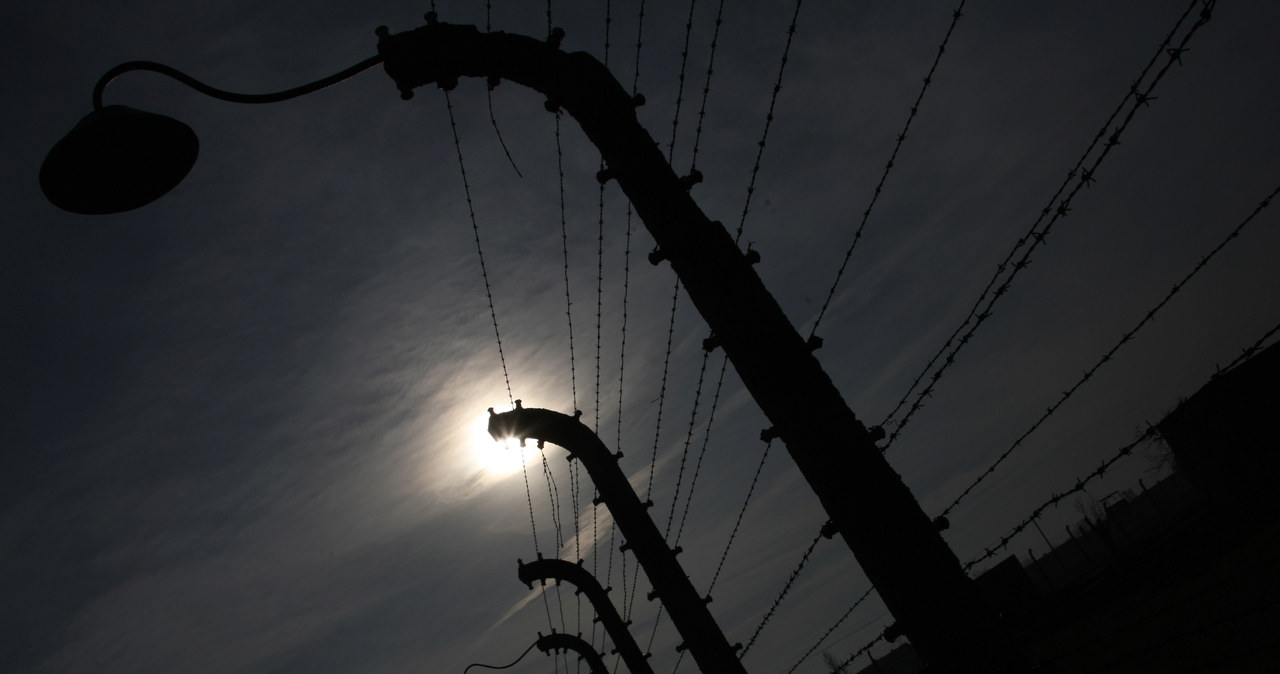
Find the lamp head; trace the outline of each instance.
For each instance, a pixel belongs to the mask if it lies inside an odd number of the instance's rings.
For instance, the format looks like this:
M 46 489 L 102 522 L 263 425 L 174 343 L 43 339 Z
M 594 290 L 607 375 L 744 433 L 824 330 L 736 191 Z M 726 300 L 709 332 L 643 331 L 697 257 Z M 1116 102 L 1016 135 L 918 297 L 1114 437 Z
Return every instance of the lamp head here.
M 41 167 L 40 182 L 42 190 L 51 203 L 67 211 L 84 214 L 116 213 L 141 207 L 163 196 L 180 182 L 193 166 L 198 153 L 198 139 L 189 126 L 171 118 L 119 105 L 101 107 L 83 118 L 76 127 L 52 148 Z

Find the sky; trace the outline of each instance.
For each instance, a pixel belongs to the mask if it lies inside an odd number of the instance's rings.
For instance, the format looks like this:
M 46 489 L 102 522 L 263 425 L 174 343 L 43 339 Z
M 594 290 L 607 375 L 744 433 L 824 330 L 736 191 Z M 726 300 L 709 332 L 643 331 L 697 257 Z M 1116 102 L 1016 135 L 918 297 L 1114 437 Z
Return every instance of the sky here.
M 406 103 L 380 68 L 299 100 L 260 107 L 214 101 L 152 73 L 129 73 L 108 87 L 105 99 L 183 119 L 202 139 L 199 162 L 172 194 L 135 212 L 93 217 L 62 213 L 43 199 L 36 176 L 45 152 L 86 113 L 98 75 L 122 60 L 160 60 L 219 87 L 252 93 L 290 88 L 373 55 L 378 24 L 399 32 L 422 24 L 423 3 L 173 2 L 92 3 L 18 0 L 0 8 L 3 91 L 3 414 L 0 474 L 0 660 L 13 672 L 460 672 L 468 663 L 508 664 L 548 630 L 591 633 L 590 611 L 567 589 L 527 590 L 516 576 L 516 559 L 580 556 L 621 599 L 634 576 L 585 477 L 548 446 L 549 485 L 537 448 L 503 470 L 479 430 L 488 408 L 511 408 L 444 95 L 429 87 Z M 1264 2 L 1221 2 L 1113 149 L 886 456 L 930 515 L 941 510 L 1280 184 L 1280 99 L 1271 86 L 1280 67 L 1280 7 Z M 878 423 L 961 320 L 1014 242 L 1028 229 L 1178 18 L 1184 2 L 1008 2 L 967 2 L 821 327 L 818 358 L 861 420 Z M 605 186 L 601 245 L 597 153 L 568 117 L 561 119 L 562 217 L 554 119 L 538 94 L 505 82 L 490 97 L 514 169 L 491 126 L 484 82 L 465 79 L 450 96 L 513 397 L 532 407 L 584 412 L 628 474 L 663 526 L 679 479 L 681 517 L 721 360 L 713 353 L 691 424 L 706 327 L 683 295 L 676 304 L 669 374 L 661 396 L 674 275 L 644 260 L 653 242 L 633 218 L 615 184 Z M 756 269 L 802 335 L 808 334 L 950 22 L 955 3 L 805 1 L 802 7 L 748 210 L 743 209 L 794 4 L 726 2 L 696 163 L 706 180 L 691 191 L 702 208 L 762 254 Z M 946 538 L 962 561 L 976 557 L 1053 492 L 1067 489 L 1276 324 L 1278 216 L 1265 209 L 951 515 Z M 731 642 L 747 642 L 826 517 L 789 457 L 773 447 L 715 590 L 711 610 Z M 707 588 L 762 453 L 765 419 L 728 368 L 682 537 L 681 561 L 697 589 Z M 647 2 L 637 72 L 638 3 L 616 0 L 610 6 L 608 66 L 647 97 L 637 115 L 664 150 L 671 143 L 688 4 Z M 824 539 L 744 660 L 749 671 L 785 672 L 868 586 L 847 547 Z M 695 3 L 672 165 L 689 171 L 717 2 Z M 605 58 L 604 3 L 554 1 L 551 21 L 566 30 L 563 48 Z M 642 579 L 628 611 L 657 671 L 675 668 L 678 636 L 647 600 Z M 869 600 L 818 648 L 842 659 L 891 621 L 881 603 Z M 1095 501 L 1161 478 L 1159 446 L 1146 447 L 1087 491 Z M 492 29 L 544 37 L 545 5 L 493 1 Z M 483 2 L 440 1 L 441 21 L 486 25 Z M 1055 542 L 1080 514 L 1067 503 L 1043 521 Z M 565 661 L 533 652 L 511 671 L 565 670 Z M 558 552 L 550 493 L 560 495 Z M 1046 547 L 1024 535 L 1010 552 Z M 797 671 L 824 671 L 816 653 Z M 625 370 L 620 366 L 625 287 Z

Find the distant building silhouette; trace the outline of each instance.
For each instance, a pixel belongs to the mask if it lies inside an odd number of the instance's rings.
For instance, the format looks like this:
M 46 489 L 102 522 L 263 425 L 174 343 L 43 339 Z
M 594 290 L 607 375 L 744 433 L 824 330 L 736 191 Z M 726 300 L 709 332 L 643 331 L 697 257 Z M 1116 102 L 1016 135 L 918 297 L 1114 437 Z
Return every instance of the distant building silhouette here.
M 1207 492 L 1216 505 L 1231 507 L 1263 507 L 1274 512 L 1280 505 L 1280 491 L 1273 486 L 1280 475 L 1280 443 L 1277 432 L 1280 407 L 1280 343 L 1264 350 L 1237 367 L 1214 378 L 1160 422 L 1158 430 L 1172 450 L 1178 469 Z
M 1280 656 L 1280 585 L 1274 578 L 1280 562 L 1280 462 L 1277 422 L 1280 418 L 1280 345 L 1275 345 L 1214 378 L 1156 425 L 1174 458 L 1175 472 L 1153 486 L 1111 494 L 1096 504 L 1080 503 L 1083 518 L 1065 531 L 1066 538 L 1037 558 L 1030 549 L 1024 562 L 1011 555 L 976 578 L 976 584 L 1034 665 L 1047 672 L 1108 672 L 1275 671 Z M 866 674 L 911 674 L 927 671 L 908 643 L 873 662 L 863 660 L 855 665 Z

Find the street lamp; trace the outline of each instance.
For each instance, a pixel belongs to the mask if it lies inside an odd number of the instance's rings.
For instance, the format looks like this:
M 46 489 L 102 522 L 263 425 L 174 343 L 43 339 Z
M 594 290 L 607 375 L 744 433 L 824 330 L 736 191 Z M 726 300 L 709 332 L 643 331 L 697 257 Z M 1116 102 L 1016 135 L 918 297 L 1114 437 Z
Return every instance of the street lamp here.
M 198 155 L 198 139 L 190 127 L 178 120 L 122 105 L 104 106 L 102 99 L 106 86 L 115 78 L 129 71 L 144 70 L 164 74 L 204 94 L 223 100 L 241 103 L 273 103 L 304 95 L 344 80 L 381 62 L 383 56 L 377 55 L 317 81 L 287 90 L 268 94 L 241 94 L 217 89 L 167 65 L 148 61 L 133 61 L 117 65 L 100 78 L 93 92 L 93 110 L 50 150 L 40 170 L 40 186 L 51 203 L 70 212 L 95 215 L 117 213 L 147 205 L 170 191 L 187 175 Z
M 559 30 L 544 40 L 441 23 L 429 12 L 426 25 L 397 35 L 379 27 L 379 55 L 322 81 L 277 94 L 252 97 L 220 92 L 158 64 L 117 66 L 113 74 L 138 67 L 167 73 L 207 94 L 241 102 L 282 100 L 326 86 L 381 62 L 406 100 L 416 87 L 432 83 L 449 90 L 464 76 L 509 79 L 545 94 L 549 111 L 563 109 L 575 118 L 608 165 L 601 177 L 615 178 L 658 245 L 657 261 L 668 261 L 757 404 L 773 424 L 768 433 L 780 439 L 833 522 L 828 530 L 844 539 L 898 623 L 891 630 L 908 636 L 919 653 L 939 672 L 1024 672 L 1027 666 L 1002 635 L 1002 629 L 934 525 L 875 444 L 876 436 L 857 418 L 751 266 L 759 259 L 743 252 L 720 223 L 710 221 L 687 192 L 690 182 L 677 176 L 651 136 L 636 120 L 634 99 L 600 62 L 587 54 L 561 52 Z M 156 171 L 150 186 L 118 198 L 77 184 L 95 174 L 92 161 L 76 157 L 75 131 L 67 139 L 66 159 L 52 151 L 41 174 L 49 173 L 45 191 L 58 206 L 81 212 L 110 212 L 139 206 L 171 189 L 191 165 L 172 160 L 176 170 Z M 124 135 L 127 125 L 86 124 L 82 125 Z M 100 99 L 106 76 L 95 93 L 95 114 L 104 114 Z M 120 115 L 141 127 L 155 119 Z M 107 147 L 117 142 L 86 141 L 87 147 Z M 704 671 L 720 671 L 699 661 Z M 171 129 L 168 138 L 185 135 Z

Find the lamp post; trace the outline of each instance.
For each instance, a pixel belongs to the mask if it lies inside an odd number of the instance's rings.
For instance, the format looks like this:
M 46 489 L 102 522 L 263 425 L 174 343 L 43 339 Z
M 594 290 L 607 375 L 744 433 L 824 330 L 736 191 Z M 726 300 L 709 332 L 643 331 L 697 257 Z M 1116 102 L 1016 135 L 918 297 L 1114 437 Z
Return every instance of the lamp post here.
M 146 117 L 101 107 L 101 91 L 111 76 L 137 67 L 165 72 L 209 94 L 243 102 L 267 102 L 308 92 L 381 62 L 405 99 L 418 87 L 433 83 L 450 90 L 462 76 L 508 79 L 545 93 L 549 110 L 562 108 L 577 120 L 608 165 L 602 177 L 616 179 L 658 244 L 658 257 L 669 262 L 755 400 L 770 421 L 834 524 L 898 621 L 894 630 L 905 634 L 936 671 L 1024 671 L 1026 667 L 999 637 L 999 627 L 940 534 L 876 446 L 873 434 L 857 419 L 728 233 L 702 212 L 635 116 L 635 103 L 604 66 L 588 54 L 561 52 L 555 32 L 548 41 L 438 22 L 433 12 L 423 27 L 397 35 L 380 27 L 378 55 L 328 79 L 274 96 L 244 98 L 208 87 L 157 64 L 123 64 L 104 76 L 95 93 L 95 111 L 51 152 L 41 174 L 45 192 L 56 205 L 79 212 L 111 212 L 140 206 L 173 187 L 190 166 L 186 156 L 157 158 L 154 166 L 177 168 L 152 174 L 150 165 L 128 168 L 146 179 L 136 192 L 117 182 L 118 196 L 76 181 L 94 174 L 91 168 L 122 143 L 143 142 Z M 184 137 L 182 130 L 167 122 L 155 125 L 166 138 Z M 75 146 L 86 145 L 98 154 L 86 161 Z M 95 140 L 103 131 L 117 140 Z

